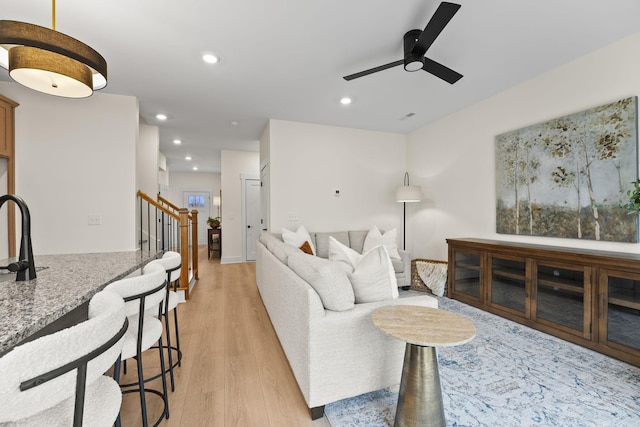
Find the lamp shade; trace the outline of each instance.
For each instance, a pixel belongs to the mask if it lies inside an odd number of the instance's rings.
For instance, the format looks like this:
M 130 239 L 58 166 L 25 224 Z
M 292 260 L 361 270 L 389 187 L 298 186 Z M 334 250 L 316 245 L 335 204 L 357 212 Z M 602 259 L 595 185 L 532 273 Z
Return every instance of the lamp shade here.
M 104 58 L 92 48 L 76 39 L 60 32 L 33 24 L 8 20 L 0 20 L 0 66 L 8 69 L 11 77 L 20 84 L 38 91 L 61 97 L 80 98 L 90 96 L 94 91 L 107 86 L 107 64 Z
M 216 206 L 220 206 L 221 202 L 221 200 L 219 196 L 214 196 L 213 201 L 213 205 Z
M 422 190 L 420 186 L 405 185 L 400 187 L 396 190 L 396 202 L 405 202 L 407 203 L 412 202 L 420 202 L 423 197 Z

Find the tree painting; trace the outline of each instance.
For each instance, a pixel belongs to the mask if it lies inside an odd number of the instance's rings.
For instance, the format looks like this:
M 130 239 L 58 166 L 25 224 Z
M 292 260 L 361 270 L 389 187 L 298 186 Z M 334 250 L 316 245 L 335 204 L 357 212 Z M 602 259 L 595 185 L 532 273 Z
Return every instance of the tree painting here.
M 631 97 L 577 113 L 496 136 L 496 229 L 498 233 L 557 237 L 638 243 L 638 216 L 628 215 L 620 205 L 626 203 L 626 193 L 638 178 L 637 155 L 637 97 Z

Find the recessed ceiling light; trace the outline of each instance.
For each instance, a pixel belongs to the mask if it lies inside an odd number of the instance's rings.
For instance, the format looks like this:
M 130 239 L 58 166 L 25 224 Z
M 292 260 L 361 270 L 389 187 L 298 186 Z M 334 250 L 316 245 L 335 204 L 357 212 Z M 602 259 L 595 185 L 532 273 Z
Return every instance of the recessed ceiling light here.
M 197 165 L 196 167 L 195 165 L 193 168 L 194 171 L 197 171 L 198 169 Z
M 156 119 L 163 121 L 168 119 L 166 118 L 168 118 L 166 114 L 164 114 L 160 113 L 156 115 Z
M 235 120 L 233 120 L 229 123 L 233 126 L 238 126 L 239 122 Z
M 187 156 L 186 155 L 185 160 L 189 161 L 192 160 L 192 157 L 190 156 Z
M 173 142 L 174 144 L 178 145 L 182 143 L 183 142 L 179 139 L 174 139 Z
M 343 105 L 349 105 L 352 101 L 352 99 L 348 97 L 344 97 L 340 99 L 340 103 Z
M 209 64 L 214 64 L 218 62 L 219 62 L 219 58 L 216 55 L 208 53 L 207 54 L 203 54 L 202 58 L 204 62 L 208 63 Z

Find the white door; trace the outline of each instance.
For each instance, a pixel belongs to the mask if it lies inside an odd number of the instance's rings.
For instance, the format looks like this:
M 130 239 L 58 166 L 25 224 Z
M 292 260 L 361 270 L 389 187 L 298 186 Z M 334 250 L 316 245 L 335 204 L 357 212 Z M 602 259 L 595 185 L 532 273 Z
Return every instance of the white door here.
M 207 191 L 199 191 L 183 191 L 183 205 L 190 211 L 194 209 L 198 209 L 198 245 L 207 245 L 207 219 L 211 213 L 211 193 Z M 191 245 L 191 233 L 189 233 L 189 245 Z
M 262 228 L 261 223 L 260 186 L 260 179 L 245 179 L 244 184 L 245 212 L 245 235 L 246 261 L 256 261 L 257 241 Z
M 261 209 L 261 231 L 268 231 L 269 227 L 269 193 L 270 189 L 269 182 L 269 178 L 270 172 L 269 163 L 266 163 L 261 171 L 261 191 L 260 195 Z

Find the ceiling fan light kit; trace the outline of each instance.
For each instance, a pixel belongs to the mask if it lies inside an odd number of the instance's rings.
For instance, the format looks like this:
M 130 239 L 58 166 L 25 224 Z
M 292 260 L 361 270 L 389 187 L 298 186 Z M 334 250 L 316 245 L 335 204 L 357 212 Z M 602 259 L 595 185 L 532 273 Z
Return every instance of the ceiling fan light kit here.
M 73 98 L 82 98 L 90 96 L 94 90 L 102 89 L 107 83 L 107 64 L 105 59 L 94 49 L 78 40 L 55 30 L 55 0 L 53 0 L 53 29 L 51 29 L 33 24 L 9 20 L 0 20 L 0 65 L 9 70 L 9 74 L 13 80 L 29 88 L 52 95 Z
M 451 84 L 455 83 L 463 76 L 455 71 L 424 56 L 426 52 L 445 27 L 461 7 L 461 5 L 447 2 L 442 2 L 426 26 L 424 30 L 416 29 L 406 32 L 403 38 L 404 58 L 400 60 L 357 73 L 346 76 L 343 78 L 348 81 L 400 65 L 404 65 L 405 71 L 412 72 L 417 71 L 421 69 Z

